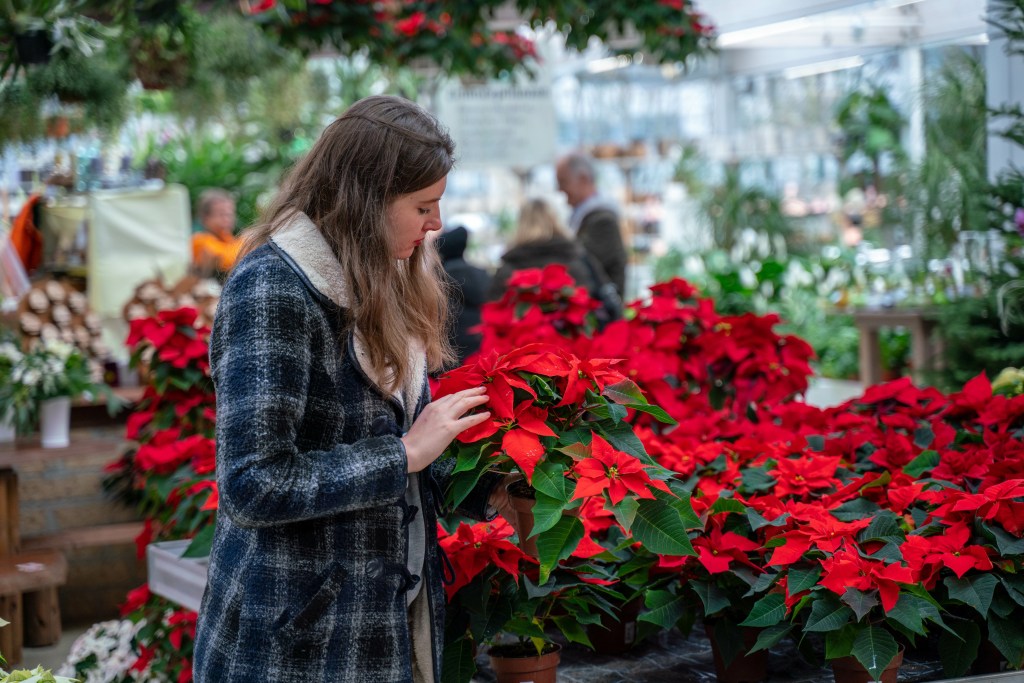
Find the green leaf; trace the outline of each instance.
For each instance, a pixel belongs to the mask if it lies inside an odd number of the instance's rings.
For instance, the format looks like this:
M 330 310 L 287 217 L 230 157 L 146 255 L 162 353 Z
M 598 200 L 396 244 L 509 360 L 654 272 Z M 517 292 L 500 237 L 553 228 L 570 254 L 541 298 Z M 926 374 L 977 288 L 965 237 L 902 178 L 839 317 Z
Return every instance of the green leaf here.
M 755 644 L 749 653 L 753 653 L 762 650 L 766 650 L 772 647 L 782 640 L 794 628 L 794 624 L 790 623 L 780 623 L 765 629 L 760 632 Z
M 448 496 L 449 504 L 453 509 L 458 507 L 475 487 L 481 477 L 486 470 L 485 468 L 479 468 L 470 472 L 462 473 L 458 476 L 452 476 Z
M 562 516 L 565 505 L 564 501 L 553 498 L 543 493 L 535 492 L 535 501 L 532 511 L 534 525 L 529 537 L 537 536 L 541 533 L 545 532 L 554 527 Z
M 631 529 L 632 534 L 649 551 L 658 554 L 681 556 L 695 556 L 696 554 L 689 540 L 683 518 L 678 510 L 660 500 L 641 500 L 639 504 Z
M 562 516 L 552 528 L 537 537 L 538 560 L 540 561 L 540 569 L 539 580 L 541 584 L 546 583 L 551 571 L 559 561 L 570 556 L 582 540 L 584 533 L 583 523 L 578 517 L 570 516 Z
M 838 598 L 831 594 L 827 595 L 814 601 L 810 615 L 804 628 L 805 632 L 827 632 L 836 630 L 847 624 L 854 615 L 853 610 L 840 602 Z
M 443 656 L 443 666 L 445 681 L 453 683 L 470 683 L 477 670 L 474 658 L 474 645 L 471 639 L 464 637 L 446 644 Z
M 628 411 L 624 406 L 613 403 L 601 403 L 603 404 L 592 405 L 587 408 L 587 412 L 592 416 L 601 420 L 609 420 L 613 423 L 618 424 L 628 415 Z
M 971 606 L 979 612 L 983 618 L 987 618 L 993 595 L 998 579 L 989 573 L 960 579 L 953 577 L 948 577 L 943 581 L 947 587 L 950 598 Z
M 881 508 L 875 503 L 863 498 L 856 498 L 847 502 L 832 510 L 831 514 L 841 521 L 849 522 L 871 517 L 878 513 Z
M 706 623 L 710 638 L 713 629 L 713 638 L 725 667 L 729 667 L 734 660 L 744 652 L 744 634 L 729 618 L 718 618 L 711 624 Z
M 893 542 L 888 542 L 870 555 L 864 554 L 862 550 L 858 549 L 859 553 L 874 560 L 881 561 L 888 564 L 896 562 L 901 562 L 903 558 L 899 543 Z
M 889 632 L 880 627 L 868 626 L 860 631 L 855 639 L 850 653 L 860 662 L 872 677 L 872 681 L 879 681 L 884 670 L 898 653 L 898 645 Z
M 561 464 L 549 461 L 544 461 L 537 464 L 532 477 L 532 484 L 535 490 L 564 504 L 569 501 L 576 485 L 565 477 L 565 467 Z
M 960 638 L 946 632 L 939 633 L 939 653 L 943 668 L 944 676 L 948 678 L 958 678 L 964 676 L 970 669 L 977 656 L 981 638 L 979 627 L 973 621 L 965 620 L 951 625 Z
M 646 404 L 629 403 L 624 406 L 639 412 L 649 414 L 661 423 L 671 425 L 675 425 L 679 423 L 673 418 L 663 409 L 657 406 Z
M 826 633 L 826 659 L 831 660 L 849 656 L 854 642 L 859 629 L 856 624 L 846 624 L 842 628 Z
M 749 615 L 740 624 L 741 626 L 758 627 L 766 628 L 778 624 L 786 615 L 785 597 L 779 593 L 770 593 L 759 600 L 753 607 Z
M 825 438 L 821 435 L 810 435 L 806 437 L 806 439 L 809 448 L 814 451 L 820 452 L 824 451 L 825 443 Z
M 484 450 L 488 445 L 486 442 L 473 448 L 470 454 L 466 455 L 467 448 L 461 448 L 456 456 L 457 459 L 456 464 L 452 472 L 453 475 L 457 473 L 475 470 Z
M 903 467 L 903 472 L 914 478 L 919 478 L 927 471 L 933 469 L 940 464 L 940 457 L 937 451 L 931 450 L 925 450 Z
M 723 609 L 731 606 L 731 602 L 728 598 L 712 581 L 691 580 L 690 585 L 702 602 L 704 606 L 704 613 L 706 617 L 717 613 Z
M 995 540 L 1000 555 L 1005 557 L 1015 555 L 1024 555 L 1024 538 L 1016 538 L 999 527 L 985 524 L 984 529 L 992 534 Z
M 854 612 L 857 621 L 861 621 L 875 606 L 879 605 L 879 599 L 873 595 L 852 587 L 847 587 L 843 595 L 840 600 L 851 608 Z
M 776 485 L 775 479 L 761 468 L 747 468 L 742 471 L 742 484 L 743 488 L 749 491 L 756 492 L 767 491 Z
M 651 590 L 644 595 L 645 605 L 649 611 L 645 612 L 639 616 L 639 620 L 655 624 L 666 630 L 671 629 L 686 612 L 685 596 L 676 595 L 666 590 Z
M 479 641 L 486 641 L 492 638 L 498 633 L 509 628 L 509 622 L 513 615 L 512 602 L 508 600 L 499 600 L 480 613 L 474 612 L 470 613 L 471 631 Z
M 773 520 L 769 521 L 752 508 L 748 508 L 746 512 L 747 518 L 752 530 L 756 531 L 766 526 L 778 527 L 784 525 L 791 514 L 785 513 Z
M 556 626 L 569 641 L 581 644 L 593 650 L 593 646 L 583 626 L 575 617 L 567 616 L 557 616 L 552 618 L 552 620 Z
M 906 593 L 900 593 L 896 605 L 886 614 L 887 618 L 892 619 L 905 627 L 912 632 L 921 635 L 926 635 L 926 630 L 923 623 L 922 602 L 926 606 L 930 607 L 927 602 L 916 596 Z
M 182 556 L 185 558 L 204 558 L 210 556 L 215 529 L 215 524 L 208 524 L 196 534 Z
M 625 497 L 617 504 L 612 507 L 612 511 L 616 519 L 625 530 L 629 531 L 632 527 L 639 504 L 635 498 L 629 497 Z
M 1024 606 L 1024 576 L 1017 575 L 1013 576 L 1006 575 L 1002 575 L 1000 579 L 1011 598 L 1020 605 Z
M 746 514 L 748 508 L 742 503 L 734 499 L 730 498 L 719 497 L 710 509 L 711 514 L 715 514 L 723 512 Z
M 790 595 L 795 595 L 816 585 L 820 577 L 822 570 L 820 566 L 816 566 L 805 570 L 794 568 L 790 568 L 788 572 L 788 591 Z
M 920 448 L 925 449 L 929 447 L 934 441 L 934 433 L 930 426 L 925 425 L 916 429 L 914 433 L 914 445 Z
M 1008 661 L 1010 668 L 1017 669 L 1024 666 L 1024 624 L 1020 619 L 1006 618 L 994 616 L 987 621 L 989 639 Z
M 633 456 L 647 463 L 651 462 L 650 456 L 646 452 L 642 443 L 628 423 L 622 422 L 609 426 L 605 423 L 600 424 L 600 432 L 615 449 Z
M 905 539 L 905 535 L 900 526 L 898 517 L 892 512 L 887 509 L 876 514 L 869 525 L 861 531 L 858 537 L 859 542 L 864 543 L 871 541 L 880 541 L 884 543 L 902 543 Z
M 648 403 L 641 390 L 637 384 L 631 380 L 626 379 L 617 383 L 611 385 L 607 385 L 602 392 L 602 395 L 614 402 L 620 404 L 640 404 L 647 405 Z

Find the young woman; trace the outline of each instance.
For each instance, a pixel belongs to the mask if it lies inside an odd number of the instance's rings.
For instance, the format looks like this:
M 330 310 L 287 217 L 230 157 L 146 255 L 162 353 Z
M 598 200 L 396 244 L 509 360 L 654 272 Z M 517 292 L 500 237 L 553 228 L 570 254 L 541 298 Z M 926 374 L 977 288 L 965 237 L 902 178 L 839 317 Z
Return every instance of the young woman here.
M 211 339 L 211 370 L 217 393 L 217 469 L 220 509 L 196 638 L 193 679 L 198 683 L 297 681 L 371 683 L 440 682 L 444 596 L 442 584 L 444 561 L 436 543 L 436 515 L 447 473 L 432 464 L 456 435 L 488 418 L 488 412 L 468 413 L 486 401 L 481 387 L 430 402 L 425 373 L 450 357 L 445 330 L 445 300 L 437 255 L 423 245 L 427 234 L 442 227 L 438 206 L 453 160 L 453 143 L 434 118 L 410 101 L 384 96 L 362 99 L 329 125 L 306 157 L 288 174 L 260 224 L 250 230 L 242 256 L 223 289 Z M 482 519 L 504 490 L 486 477 L 462 512 Z

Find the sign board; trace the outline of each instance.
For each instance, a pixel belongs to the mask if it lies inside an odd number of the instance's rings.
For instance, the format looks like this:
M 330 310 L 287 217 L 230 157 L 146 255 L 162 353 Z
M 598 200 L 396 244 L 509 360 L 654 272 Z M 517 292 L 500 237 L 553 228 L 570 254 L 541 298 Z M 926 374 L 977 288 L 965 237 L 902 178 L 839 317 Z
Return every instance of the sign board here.
M 496 166 L 525 171 L 536 165 L 555 162 L 556 146 L 556 120 L 550 86 L 541 84 L 464 86 L 454 84 L 442 90 L 437 109 L 438 118 L 448 127 L 455 142 L 459 168 Z

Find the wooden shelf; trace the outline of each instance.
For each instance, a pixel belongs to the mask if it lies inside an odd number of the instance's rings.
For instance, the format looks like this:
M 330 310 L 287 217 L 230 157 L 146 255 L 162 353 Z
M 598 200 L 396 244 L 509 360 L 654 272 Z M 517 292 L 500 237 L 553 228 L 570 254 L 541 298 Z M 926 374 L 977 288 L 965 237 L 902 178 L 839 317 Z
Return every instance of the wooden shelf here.
M 17 439 L 13 445 L 0 450 L 0 468 L 16 468 L 20 465 L 49 460 L 71 459 L 95 455 L 99 453 L 109 453 L 112 461 L 130 444 L 124 437 L 124 429 L 122 425 L 111 429 L 73 429 L 70 433 L 70 445 L 64 448 L 42 448 L 38 434 Z

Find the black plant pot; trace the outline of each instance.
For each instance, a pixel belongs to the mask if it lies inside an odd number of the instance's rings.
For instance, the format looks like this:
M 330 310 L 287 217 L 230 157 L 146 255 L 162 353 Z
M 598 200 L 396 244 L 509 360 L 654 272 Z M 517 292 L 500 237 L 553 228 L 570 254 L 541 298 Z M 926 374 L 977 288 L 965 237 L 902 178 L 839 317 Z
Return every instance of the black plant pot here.
M 47 32 L 41 29 L 36 29 L 15 34 L 15 45 L 18 61 L 23 65 L 33 65 L 47 63 L 50 58 L 50 54 L 53 44 Z

